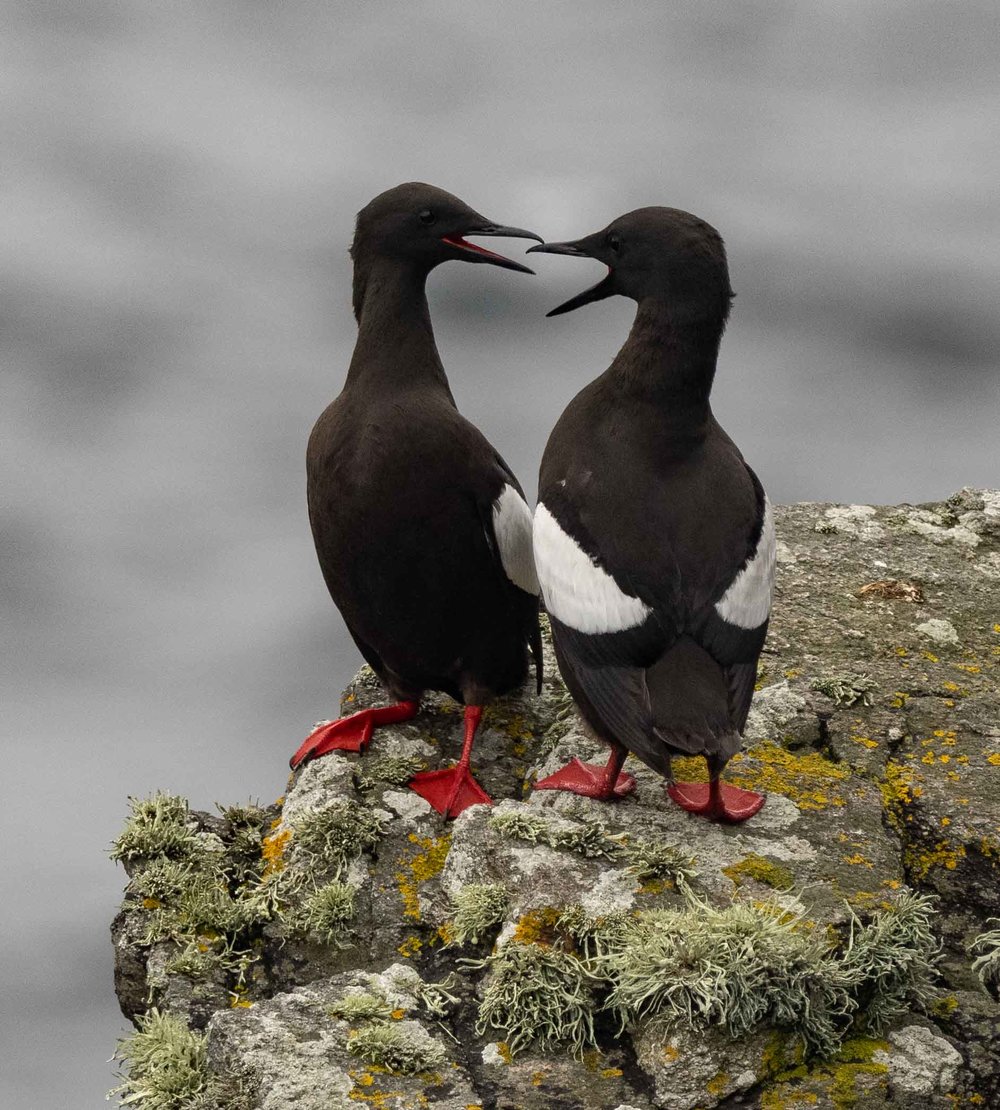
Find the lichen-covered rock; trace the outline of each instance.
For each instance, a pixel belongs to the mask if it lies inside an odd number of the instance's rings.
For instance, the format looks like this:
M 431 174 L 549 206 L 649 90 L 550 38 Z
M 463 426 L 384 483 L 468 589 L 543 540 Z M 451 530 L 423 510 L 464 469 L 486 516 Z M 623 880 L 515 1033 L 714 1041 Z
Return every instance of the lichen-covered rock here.
M 453 761 L 461 746 L 461 710 L 444 697 L 430 698 L 415 721 L 379 730 L 363 757 L 335 753 L 303 766 L 273 808 L 235 807 L 210 817 L 164 795 L 138 802 L 115 851 L 131 877 L 114 929 L 118 999 L 131 1019 L 153 1012 L 181 1020 L 203 1040 L 203 1088 L 189 1110 L 300 1107 L 668 1108 L 1000 1105 L 1000 1008 L 990 993 L 999 978 L 975 973 L 1000 905 L 1000 493 L 965 490 L 941 504 L 897 507 L 798 505 L 778 509 L 778 595 L 743 751 L 729 765 L 731 781 L 767 792 L 767 805 L 742 827 L 708 825 L 668 802 L 659 776 L 630 759 L 637 791 L 613 805 L 529 786 L 573 756 L 604 758 L 575 715 L 548 648 L 545 689 L 509 697 L 489 710 L 474 754 L 476 775 L 498 805 L 472 808 L 448 824 L 404 785 L 415 770 Z M 376 703 L 383 692 L 365 669 L 345 693 L 344 711 Z M 679 778 L 704 775 L 700 761 L 680 761 Z M 138 1089 L 154 1082 L 133 1059 Z

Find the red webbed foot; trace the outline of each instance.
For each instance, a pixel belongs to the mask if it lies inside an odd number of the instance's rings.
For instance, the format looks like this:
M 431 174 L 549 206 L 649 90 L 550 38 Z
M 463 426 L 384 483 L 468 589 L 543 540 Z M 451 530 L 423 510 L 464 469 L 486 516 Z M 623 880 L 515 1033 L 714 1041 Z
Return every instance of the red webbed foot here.
M 349 716 L 320 725 L 305 740 L 290 760 L 290 765 L 293 770 L 306 760 L 316 758 L 335 750 L 361 752 L 368 745 L 375 727 L 409 720 L 416 716 L 419 706 L 417 702 L 405 701 L 388 706 L 362 710 Z
M 461 756 L 457 764 L 449 768 L 418 773 L 410 781 L 409 788 L 423 797 L 439 812 L 446 817 L 455 817 L 471 806 L 479 804 L 492 805 L 492 800 L 471 774 L 470 763 L 474 738 L 482 716 L 482 706 L 469 705 L 464 710 L 464 736 Z
M 569 791 L 584 796 L 601 800 L 610 800 L 626 796 L 635 789 L 635 778 L 629 774 L 619 771 L 617 767 L 585 763 L 574 757 L 567 765 L 554 773 L 535 783 L 534 789 L 548 789 Z
M 409 788 L 427 800 L 435 809 L 446 817 L 455 817 L 471 806 L 479 804 L 493 805 L 492 800 L 472 775 L 468 766 L 460 763 L 452 767 L 439 770 L 420 772 L 409 782 Z
M 667 793 L 679 806 L 689 812 L 721 823 L 738 824 L 755 815 L 765 803 L 765 795 L 716 781 L 709 783 L 673 783 L 667 786 Z

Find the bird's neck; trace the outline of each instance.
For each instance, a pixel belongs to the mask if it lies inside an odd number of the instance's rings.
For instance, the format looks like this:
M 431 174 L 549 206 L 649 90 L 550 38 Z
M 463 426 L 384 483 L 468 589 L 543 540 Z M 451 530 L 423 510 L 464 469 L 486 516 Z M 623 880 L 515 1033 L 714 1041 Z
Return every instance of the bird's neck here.
M 671 313 L 670 306 L 662 300 L 649 298 L 640 302 L 630 334 L 609 370 L 619 388 L 638 394 L 662 407 L 665 419 L 691 428 L 706 423 L 711 417 L 710 396 L 725 319 L 678 320 Z
M 419 384 L 435 384 L 451 396 L 446 376 L 436 347 L 425 290 L 427 271 L 423 268 L 386 260 L 374 260 L 363 267 L 355 266 L 354 307 L 358 322 L 358 337 L 347 379 L 348 387 L 361 380 L 391 388 Z

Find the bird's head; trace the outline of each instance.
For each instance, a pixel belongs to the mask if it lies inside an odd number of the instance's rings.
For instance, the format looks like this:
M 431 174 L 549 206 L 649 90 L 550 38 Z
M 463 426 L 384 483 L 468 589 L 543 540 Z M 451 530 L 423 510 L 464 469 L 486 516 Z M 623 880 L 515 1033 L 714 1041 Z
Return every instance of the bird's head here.
M 690 213 L 666 207 L 645 207 L 619 217 L 602 230 L 575 241 L 542 244 L 531 248 L 528 253 L 539 252 L 594 258 L 607 265 L 609 273 L 602 281 L 549 312 L 550 317 L 618 293 L 640 302 L 652 298 L 663 301 L 673 319 L 685 323 L 726 317 L 732 297 L 725 249 L 721 237 L 712 226 Z
M 478 245 L 466 241 L 465 236 L 498 236 L 533 239 L 541 244 L 542 238 L 531 231 L 499 224 L 484 217 L 455 196 L 441 189 L 418 181 L 399 185 L 378 195 L 359 212 L 351 252 L 356 265 L 378 257 L 413 263 L 428 270 L 447 260 L 483 262 L 526 273 L 534 273 L 528 267 Z

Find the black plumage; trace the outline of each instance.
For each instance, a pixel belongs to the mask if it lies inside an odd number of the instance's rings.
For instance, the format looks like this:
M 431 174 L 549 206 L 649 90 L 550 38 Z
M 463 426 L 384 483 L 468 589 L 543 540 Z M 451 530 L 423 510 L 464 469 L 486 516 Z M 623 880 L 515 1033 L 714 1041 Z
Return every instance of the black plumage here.
M 612 747 L 612 758 L 603 770 L 575 763 L 538 785 L 606 797 L 628 791 L 630 782 L 618 773 L 627 748 L 669 780 L 671 795 L 686 808 L 721 819 L 743 820 L 763 804 L 761 796 L 719 784 L 719 773 L 738 748 L 752 698 L 757 661 L 766 634 L 773 575 L 773 532 L 763 486 L 711 413 L 710 398 L 718 352 L 732 296 L 723 242 L 716 231 L 694 215 L 668 208 L 647 208 L 625 215 L 600 232 L 576 242 L 532 247 L 536 251 L 594 257 L 609 265 L 605 280 L 549 314 L 554 315 L 618 292 L 638 301 L 638 311 L 629 337 L 607 371 L 577 394 L 555 425 L 542 460 L 535 526 L 536 563 L 561 671 L 586 720 Z M 704 755 L 709 765 L 709 786 L 673 783 L 671 755 Z
M 359 727 L 366 743 L 375 724 L 412 716 L 424 690 L 441 690 L 467 705 L 465 749 L 457 771 L 429 772 L 410 784 L 447 814 L 488 798 L 468 775 L 468 758 L 480 706 L 525 681 L 528 649 L 534 652 L 541 682 L 537 603 L 531 566 L 530 519 L 517 478 L 482 433 L 458 412 L 435 345 L 424 285 L 433 266 L 450 259 L 487 262 L 530 273 L 525 267 L 465 241 L 463 235 L 507 235 L 540 239 L 529 231 L 492 224 L 453 195 L 421 183 L 409 183 L 380 194 L 359 215 L 351 253 L 355 269 L 354 304 L 360 330 L 344 389 L 319 418 L 308 441 L 307 462 L 309 518 L 324 579 L 361 653 L 403 709 L 374 710 L 375 720 L 325 726 L 306 741 L 292 764 L 336 747 L 355 747 Z

